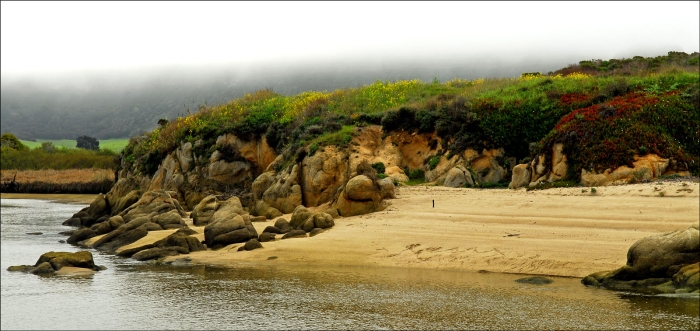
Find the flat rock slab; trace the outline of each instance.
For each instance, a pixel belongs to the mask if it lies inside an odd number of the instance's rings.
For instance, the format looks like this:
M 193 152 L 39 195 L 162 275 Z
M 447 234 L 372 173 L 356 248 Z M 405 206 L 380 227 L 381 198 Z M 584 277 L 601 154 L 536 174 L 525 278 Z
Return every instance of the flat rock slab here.
M 90 276 L 95 274 L 96 272 L 95 270 L 86 268 L 70 267 L 64 267 L 54 273 L 55 275 L 70 276 Z

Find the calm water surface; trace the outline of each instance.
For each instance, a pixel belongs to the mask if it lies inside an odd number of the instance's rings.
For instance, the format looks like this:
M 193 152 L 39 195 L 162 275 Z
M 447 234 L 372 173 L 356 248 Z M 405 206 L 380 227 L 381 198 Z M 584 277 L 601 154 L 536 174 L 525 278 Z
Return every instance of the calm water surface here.
M 1 329 L 8 329 L 674 329 L 689 330 L 700 329 L 698 299 L 640 296 L 583 287 L 578 279 L 554 278 L 554 283 L 542 286 L 520 284 L 513 281 L 522 276 L 389 268 L 327 268 L 316 266 L 280 266 L 275 259 L 262 264 L 225 268 L 206 266 L 156 265 L 93 252 L 96 263 L 109 268 L 93 276 L 73 277 L 60 276 L 46 277 L 5 271 L 10 265 L 33 264 L 41 254 L 50 251 L 79 251 L 75 247 L 57 242 L 67 238 L 57 233 L 70 229 L 59 224 L 85 205 L 60 203 L 43 200 L 3 199 L 0 203 L 2 222 L 2 271 Z M 27 235 L 26 232 L 43 232 L 43 236 Z

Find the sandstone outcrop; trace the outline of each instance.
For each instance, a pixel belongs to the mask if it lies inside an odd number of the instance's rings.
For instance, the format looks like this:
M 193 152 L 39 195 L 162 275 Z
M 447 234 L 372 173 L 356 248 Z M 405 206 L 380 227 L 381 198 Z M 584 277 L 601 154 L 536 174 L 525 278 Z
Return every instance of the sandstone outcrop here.
M 641 239 L 631 246 L 627 255 L 627 265 L 612 271 L 596 272 L 582 279 L 582 283 L 586 285 L 599 286 L 611 289 L 620 290 L 652 291 L 659 293 L 700 293 L 698 285 L 698 264 L 700 260 L 700 238 L 698 232 L 698 225 L 696 224 L 685 230 L 675 231 Z
M 299 170 L 299 165 L 294 165 L 288 172 L 286 171 L 281 172 L 276 178 L 276 182 L 265 190 L 262 196 L 263 201 L 285 214 L 291 213 L 297 206 L 302 205 L 302 189 L 298 182 L 300 169 Z
M 344 217 L 364 214 L 385 209 L 381 197 L 381 189 L 378 184 L 374 183 L 371 179 L 364 175 L 359 175 L 350 179 L 345 186 L 339 188 L 339 193 L 332 206 L 337 209 L 339 214 Z
M 582 168 L 581 176 L 581 184 L 588 186 L 599 186 L 624 184 L 649 181 L 665 173 L 669 165 L 669 159 L 665 159 L 653 154 L 649 154 L 642 156 L 635 156 L 634 167 L 621 166 L 613 170 L 608 169 L 601 173 L 589 172 Z
M 257 232 L 253 226 L 247 214 L 243 215 L 243 210 L 237 197 L 232 197 L 220 206 L 214 214 L 210 223 L 204 228 L 205 240 L 207 247 L 216 248 L 236 243 L 241 243 L 258 237 Z
M 348 166 L 346 154 L 339 152 L 335 145 L 331 147 L 325 147 L 323 151 L 319 150 L 314 155 L 305 157 L 302 163 L 302 183 L 303 204 L 308 207 L 314 207 L 331 200 L 339 187 L 348 179 Z
M 443 184 L 444 186 L 457 188 L 466 186 L 471 187 L 475 186 L 470 172 L 462 166 L 456 166 L 448 171 L 445 177 Z
M 389 178 L 396 182 L 405 182 L 409 181 L 409 177 L 405 174 L 404 170 L 397 166 L 388 166 L 385 170 L 385 174 Z

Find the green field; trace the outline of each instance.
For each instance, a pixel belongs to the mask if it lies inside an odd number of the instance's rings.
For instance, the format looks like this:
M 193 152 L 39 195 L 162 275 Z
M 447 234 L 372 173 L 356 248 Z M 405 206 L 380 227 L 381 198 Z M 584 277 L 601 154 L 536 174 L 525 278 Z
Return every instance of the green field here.
M 40 147 L 43 142 L 52 142 L 55 146 L 59 148 L 63 147 L 68 148 L 76 148 L 76 140 L 66 139 L 56 140 L 36 139 L 36 142 L 24 140 L 20 140 L 22 143 L 31 149 L 38 147 Z M 120 152 L 128 143 L 129 139 L 108 139 L 104 140 L 99 140 L 99 145 L 101 149 L 107 149 L 111 150 L 115 152 Z

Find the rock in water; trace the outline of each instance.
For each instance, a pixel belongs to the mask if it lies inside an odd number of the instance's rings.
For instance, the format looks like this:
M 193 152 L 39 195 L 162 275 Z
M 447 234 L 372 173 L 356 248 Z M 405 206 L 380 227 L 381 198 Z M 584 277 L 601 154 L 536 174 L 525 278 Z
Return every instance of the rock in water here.
M 699 275 L 697 271 L 700 264 L 700 245 L 698 231 L 698 225 L 694 224 L 686 230 L 680 230 L 640 239 L 631 246 L 627 255 L 627 265 L 612 271 L 603 271 L 590 274 L 581 280 L 584 285 L 601 286 L 609 289 L 654 291 L 664 293 L 684 293 L 698 291 Z
M 521 283 L 536 285 L 544 285 L 549 284 L 553 282 L 554 281 L 550 279 L 545 277 L 539 276 L 533 276 L 531 277 L 526 277 L 517 279 L 516 282 Z

